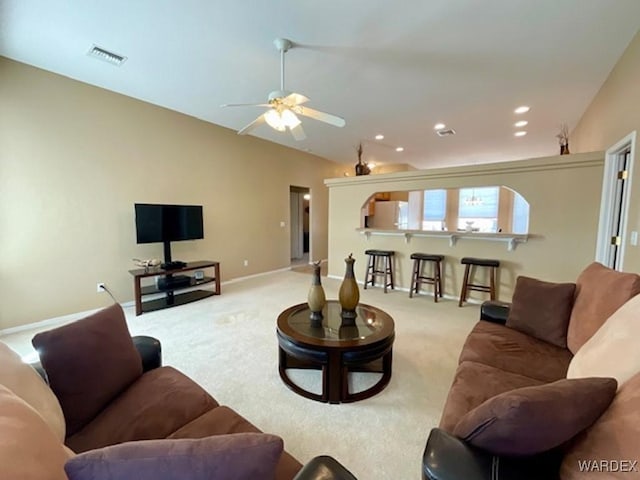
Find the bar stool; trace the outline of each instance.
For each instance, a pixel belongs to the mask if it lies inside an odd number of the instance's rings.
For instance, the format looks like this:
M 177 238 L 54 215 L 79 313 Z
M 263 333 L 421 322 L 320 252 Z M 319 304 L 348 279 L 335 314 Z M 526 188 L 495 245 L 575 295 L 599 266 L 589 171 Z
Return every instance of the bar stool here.
M 365 251 L 365 254 L 368 255 L 368 263 L 365 276 L 364 289 L 366 289 L 368 284 L 375 287 L 375 280 L 377 276 L 384 276 L 384 292 L 387 293 L 387 287 L 394 289 L 393 262 L 394 251 L 386 250 L 378 250 L 370 249 Z M 378 264 L 383 261 L 385 266 L 381 269 Z
M 438 301 L 438 297 L 442 297 L 441 264 L 445 256 L 441 255 L 418 253 L 414 253 L 409 257 L 414 261 L 411 286 L 409 296 L 412 299 L 414 291 L 418 295 L 421 283 L 432 284 L 433 286 L 434 303 Z M 431 264 L 432 276 L 421 275 L 424 267 L 423 262 L 430 262 Z
M 490 299 L 495 301 L 495 289 L 497 269 L 501 263 L 497 260 L 491 259 L 486 259 L 467 257 L 461 258 L 461 264 L 465 264 L 465 270 L 459 302 L 459 308 L 467 299 L 469 290 L 473 290 L 478 291 L 490 293 Z M 472 266 L 479 267 L 487 267 L 491 269 L 489 273 L 490 283 L 489 285 L 471 283 L 470 275 Z

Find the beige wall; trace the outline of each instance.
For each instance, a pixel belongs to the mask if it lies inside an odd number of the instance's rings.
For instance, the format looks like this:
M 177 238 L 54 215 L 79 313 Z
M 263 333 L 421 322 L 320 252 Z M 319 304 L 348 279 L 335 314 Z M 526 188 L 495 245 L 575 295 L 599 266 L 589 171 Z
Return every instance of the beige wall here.
M 640 30 L 634 38 L 587 109 L 570 137 L 570 146 L 572 152 L 582 152 L 594 150 L 606 150 L 633 131 L 640 132 Z M 640 136 L 636 140 L 629 215 L 628 220 L 628 232 L 640 230 L 640 149 L 638 144 Z M 638 247 L 628 246 L 625 252 L 624 270 L 640 272 L 640 251 Z
M 499 283 L 499 299 L 510 300 L 516 276 L 524 275 L 552 281 L 574 281 L 581 270 L 594 260 L 603 167 L 603 152 L 596 152 L 559 157 L 552 157 L 505 163 L 418 171 L 366 177 L 331 179 L 326 182 L 330 187 L 329 210 L 329 275 L 340 277 L 344 275 L 344 258 L 353 251 L 356 261 L 356 276 L 361 282 L 364 278 L 365 258 L 364 251 L 369 248 L 396 250 L 396 276 L 399 286 L 409 289 L 412 264 L 409 257 L 413 251 L 446 255 L 444 294 L 458 297 L 462 272 L 459 262 L 462 257 L 469 256 L 499 259 L 501 263 Z M 472 239 L 460 239 L 452 248 L 446 238 L 420 237 L 414 235 L 407 244 L 403 236 L 384 236 L 372 235 L 369 240 L 355 229 L 360 225 L 360 207 L 372 193 L 379 191 L 414 190 L 438 188 L 455 188 L 488 185 L 503 185 L 520 193 L 530 204 L 530 237 L 527 243 L 519 244 L 515 250 L 508 252 L 506 243 Z M 487 298 L 476 293 L 476 298 Z
M 162 258 L 162 244 L 136 245 L 133 210 L 133 202 L 203 204 L 205 240 L 172 243 L 173 258 L 182 260 L 211 259 L 221 261 L 222 280 L 288 267 L 290 261 L 289 210 L 289 185 L 311 188 L 312 253 L 315 260 L 327 258 L 328 191 L 322 180 L 342 174 L 335 163 L 249 136 L 239 137 L 232 131 L 174 112 L 8 60 L 0 57 L 0 282 L 0 329 L 107 305 L 110 301 L 106 293 L 96 294 L 96 282 L 105 282 L 121 303 L 133 299 L 132 279 L 127 271 L 134 267 L 131 258 Z M 243 267 L 243 259 L 249 260 L 249 267 Z

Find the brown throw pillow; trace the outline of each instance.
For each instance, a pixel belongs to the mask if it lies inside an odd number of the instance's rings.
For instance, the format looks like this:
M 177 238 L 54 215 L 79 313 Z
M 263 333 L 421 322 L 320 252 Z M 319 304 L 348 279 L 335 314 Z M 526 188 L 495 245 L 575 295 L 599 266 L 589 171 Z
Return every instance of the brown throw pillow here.
M 38 352 L 43 367 L 47 374 L 50 386 L 60 402 L 65 418 L 68 436 L 73 435 L 96 416 L 114 397 L 126 388 L 142 374 L 142 362 L 129 333 L 121 305 L 115 304 L 86 318 L 52 330 L 37 334 L 31 341 Z
M 564 443 L 594 423 L 610 404 L 616 394 L 617 384 L 615 378 L 565 379 L 539 386 L 525 387 L 498 395 L 486 401 L 463 416 L 454 429 L 454 434 L 473 445 L 497 455 L 532 455 L 552 449 Z
M 587 342 L 612 314 L 625 303 L 640 292 L 640 275 L 633 273 L 625 273 L 613 270 L 595 261 L 583 271 L 577 279 L 576 296 L 569 324 L 567 341 L 568 347 L 574 355 L 583 344 Z
M 560 347 L 567 348 L 567 331 L 575 294 L 575 283 L 555 283 L 547 282 L 528 277 L 520 276 L 517 280 L 506 325 L 517 330 Z

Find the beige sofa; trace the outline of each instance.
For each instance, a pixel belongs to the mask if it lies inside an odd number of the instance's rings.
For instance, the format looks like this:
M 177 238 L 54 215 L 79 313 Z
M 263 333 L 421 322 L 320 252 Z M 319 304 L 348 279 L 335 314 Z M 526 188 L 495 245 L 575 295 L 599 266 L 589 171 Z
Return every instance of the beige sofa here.
M 488 303 L 483 306 L 481 318 L 467 338 L 459 358 L 459 363 L 444 409 L 439 427 L 430 434 L 423 460 L 423 478 L 438 480 L 464 478 L 468 480 L 496 478 L 531 479 L 636 478 L 630 472 L 639 477 L 640 445 L 640 349 L 637 344 L 640 329 L 640 275 L 617 272 L 595 263 L 585 269 L 574 284 L 554 284 L 520 277 L 511 304 Z M 584 385 L 590 383 L 598 387 L 598 393 L 589 394 Z M 558 389 L 575 395 L 563 398 L 558 394 Z M 564 379 L 582 379 L 579 387 Z
M 179 439 L 230 438 L 236 450 L 219 455 L 222 463 L 248 464 L 256 458 L 255 474 L 245 478 L 258 478 L 264 474 L 266 463 L 272 462 L 276 480 L 292 480 L 303 465 L 282 449 L 282 440 L 272 435 L 256 435 L 261 431 L 230 408 L 221 405 L 197 384 L 174 368 L 153 365 L 154 352 L 143 352 L 143 360 L 130 338 L 120 305 L 114 305 L 83 320 L 36 336 L 33 342 L 38 349 L 50 386 L 31 366 L 24 364 L 16 353 L 0 341 L 0 478 L 25 480 L 36 479 L 66 480 L 64 463 L 83 452 L 99 452 L 93 455 L 103 461 L 110 455 L 127 455 L 127 446 L 140 440 L 163 439 L 175 440 Z M 240 457 L 239 441 L 249 444 L 246 457 Z M 125 445 L 115 451 L 110 446 L 117 444 Z M 151 442 L 150 448 L 164 445 Z M 328 478 L 353 478 L 349 477 L 330 476 Z M 211 462 L 211 458 L 203 458 L 203 462 Z M 196 478 L 185 472 L 186 478 Z

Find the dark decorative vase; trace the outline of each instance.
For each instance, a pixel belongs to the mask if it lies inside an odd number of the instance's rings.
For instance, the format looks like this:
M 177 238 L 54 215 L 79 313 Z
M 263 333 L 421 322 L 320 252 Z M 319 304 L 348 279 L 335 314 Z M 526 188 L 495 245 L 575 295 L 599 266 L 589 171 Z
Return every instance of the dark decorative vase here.
M 325 293 L 321 284 L 320 271 L 321 269 L 320 262 L 315 262 L 313 265 L 313 272 L 312 283 L 308 293 L 308 297 L 307 301 L 309 308 L 311 311 L 310 318 L 312 322 L 318 322 L 322 320 L 323 316 L 322 311 L 326 303 L 326 298 Z
M 345 259 L 346 267 L 345 277 L 344 278 L 339 291 L 339 301 L 342 309 L 341 316 L 343 319 L 352 320 L 356 318 L 356 314 L 355 310 L 359 301 L 359 290 L 354 273 L 354 268 L 355 258 L 354 260 L 351 253 L 348 258 Z
M 570 154 L 568 141 L 567 143 L 561 144 L 560 149 L 560 155 L 565 155 Z
M 358 162 L 355 166 L 355 175 L 357 176 L 366 175 L 370 174 L 371 171 L 369 167 L 366 163 L 363 163 L 361 158 L 363 151 L 362 144 L 360 143 L 356 150 L 358 157 Z

